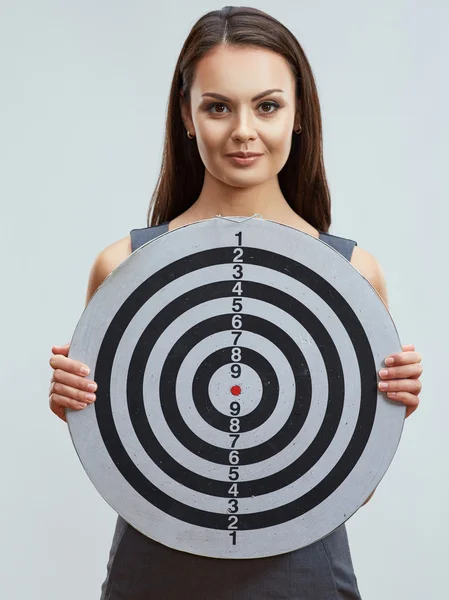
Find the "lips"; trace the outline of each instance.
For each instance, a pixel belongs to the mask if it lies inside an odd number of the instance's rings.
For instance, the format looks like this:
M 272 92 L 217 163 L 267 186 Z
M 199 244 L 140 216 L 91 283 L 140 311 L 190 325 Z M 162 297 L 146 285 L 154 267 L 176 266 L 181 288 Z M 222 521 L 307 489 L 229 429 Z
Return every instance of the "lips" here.
M 257 163 L 258 160 L 262 158 L 263 154 L 257 154 L 253 153 L 252 155 L 248 155 L 244 156 L 239 155 L 235 156 L 236 155 L 227 156 L 231 162 L 235 165 L 244 166 L 249 166 Z
M 235 152 L 233 153 L 228 153 L 227 156 L 231 157 L 244 158 L 248 158 L 256 156 L 260 156 L 262 155 L 261 153 L 245 152 Z

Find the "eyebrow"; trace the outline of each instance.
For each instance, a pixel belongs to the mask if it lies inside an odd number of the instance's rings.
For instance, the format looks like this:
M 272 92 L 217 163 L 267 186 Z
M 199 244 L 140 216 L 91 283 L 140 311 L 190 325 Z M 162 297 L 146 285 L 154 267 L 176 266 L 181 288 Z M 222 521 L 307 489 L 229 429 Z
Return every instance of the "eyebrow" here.
M 284 93 L 284 90 L 275 88 L 264 91 L 251 99 L 251 101 L 255 101 L 266 96 L 276 92 L 279 92 Z M 227 97 L 223 95 L 213 92 L 207 92 L 201 95 L 204 97 L 208 96 L 217 98 L 223 101 L 230 102 L 231 100 Z

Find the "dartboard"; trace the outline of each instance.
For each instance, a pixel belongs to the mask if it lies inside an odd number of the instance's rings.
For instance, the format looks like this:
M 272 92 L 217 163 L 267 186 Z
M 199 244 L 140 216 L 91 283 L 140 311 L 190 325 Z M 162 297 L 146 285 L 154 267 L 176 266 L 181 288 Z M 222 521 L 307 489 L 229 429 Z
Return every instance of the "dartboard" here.
M 388 399 L 377 387 L 377 374 L 386 356 L 402 349 L 391 315 L 374 288 L 347 259 L 323 241 L 287 225 L 256 217 L 216 217 L 167 231 L 136 250 L 108 276 L 89 301 L 74 331 L 69 356 L 88 365 L 98 386 L 96 402 L 81 411 L 67 410 L 67 419 L 74 446 L 86 472 L 102 497 L 131 525 L 150 538 L 177 550 L 215 558 L 259 558 L 293 551 L 324 537 L 352 516 L 382 479 L 396 452 L 404 424 L 405 407 Z

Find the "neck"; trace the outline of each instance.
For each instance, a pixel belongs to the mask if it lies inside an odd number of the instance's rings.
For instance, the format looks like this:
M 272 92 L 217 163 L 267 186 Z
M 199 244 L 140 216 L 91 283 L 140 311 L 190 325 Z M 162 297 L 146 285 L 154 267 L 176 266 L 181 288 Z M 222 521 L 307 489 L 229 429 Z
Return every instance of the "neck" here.
M 258 186 L 240 187 L 227 185 L 213 177 L 206 170 L 203 186 L 199 196 L 188 212 L 198 220 L 212 218 L 217 215 L 226 216 L 252 216 L 259 213 L 264 219 L 281 220 L 291 215 L 293 211 L 282 194 L 277 177 L 271 179 Z

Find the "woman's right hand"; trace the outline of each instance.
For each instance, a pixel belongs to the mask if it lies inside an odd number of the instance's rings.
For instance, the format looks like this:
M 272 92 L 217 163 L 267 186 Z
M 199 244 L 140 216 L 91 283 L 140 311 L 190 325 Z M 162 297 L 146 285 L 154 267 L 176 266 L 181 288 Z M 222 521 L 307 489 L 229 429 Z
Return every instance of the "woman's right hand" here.
M 65 414 L 65 408 L 71 408 L 77 410 L 81 410 L 96 400 L 95 392 L 97 388 L 97 384 L 93 381 L 85 378 L 89 373 L 89 368 L 84 364 L 79 361 L 68 358 L 70 343 L 63 346 L 52 346 L 53 355 L 50 359 L 49 364 L 54 369 L 49 394 L 49 402 L 50 408 L 58 417 L 67 422 Z

